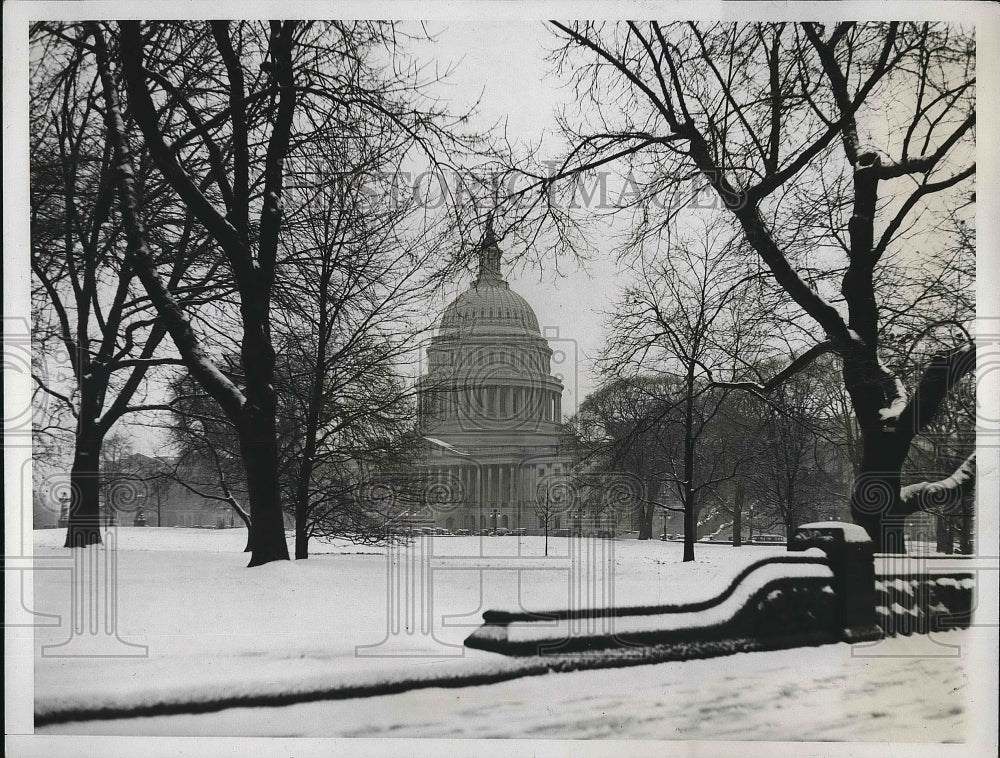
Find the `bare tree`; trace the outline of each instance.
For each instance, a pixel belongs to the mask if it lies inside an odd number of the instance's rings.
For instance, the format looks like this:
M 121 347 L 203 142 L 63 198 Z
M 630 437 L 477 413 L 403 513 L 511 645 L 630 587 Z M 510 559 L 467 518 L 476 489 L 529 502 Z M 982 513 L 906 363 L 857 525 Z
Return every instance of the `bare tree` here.
M 544 555 L 548 557 L 549 535 L 556 522 L 557 514 L 562 512 L 562 505 L 557 503 L 550 497 L 544 494 L 536 503 L 533 508 L 533 512 L 543 530 L 544 538 Z
M 185 377 L 173 385 L 173 401 L 170 405 L 175 423 L 169 427 L 174 447 L 180 454 L 150 477 L 155 486 L 163 487 L 166 482 L 173 483 L 204 499 L 227 505 L 247 528 L 247 540 L 244 552 L 251 552 L 252 519 L 243 504 L 246 498 L 246 489 L 237 441 L 227 418 L 217 413 L 217 407 L 205 396 L 191 391 L 191 381 Z
M 659 479 L 675 490 L 684 512 L 684 561 L 694 560 L 700 492 L 737 475 L 738 463 L 729 449 L 699 450 L 707 446 L 728 448 L 724 440 L 709 431 L 723 419 L 727 393 L 712 382 L 725 375 L 730 382 L 749 377 L 766 340 L 763 336 L 767 295 L 758 273 L 741 274 L 734 266 L 735 248 L 718 229 L 707 226 L 704 237 L 696 241 L 677 240 L 664 252 L 652 257 L 643 251 L 637 256 L 637 281 L 627 286 L 611 320 L 611 331 L 603 360 L 602 370 L 618 377 L 655 371 L 663 380 L 648 386 L 656 392 L 654 432 L 668 466 Z
M 100 472 L 100 499 L 103 506 L 105 528 L 109 529 L 119 524 L 119 511 L 126 513 L 132 510 L 135 505 L 140 488 L 144 490 L 141 472 L 135 464 L 133 447 L 128 439 L 120 433 L 112 433 L 105 439 L 101 449 Z
M 331 536 L 365 535 L 371 520 L 354 521 L 349 514 L 359 514 L 350 495 L 360 490 L 379 468 L 400 469 L 414 431 L 414 388 L 398 374 L 407 365 L 416 365 L 428 294 L 448 267 L 447 246 L 427 219 L 416 218 L 420 210 L 412 196 L 400 197 L 385 179 L 412 146 L 413 138 L 390 122 L 375 120 L 355 124 L 349 136 L 322 144 L 294 176 L 289 198 L 292 209 L 276 294 L 279 307 L 274 328 L 281 331 L 284 370 L 279 369 L 277 392 L 286 396 L 281 406 L 291 433 L 282 443 L 282 457 L 291 468 L 292 509 L 295 522 L 295 558 L 307 558 L 309 534 Z
M 122 216 L 115 209 L 114 155 L 106 140 L 101 117 L 102 96 L 97 70 L 86 50 L 85 33 L 77 26 L 41 22 L 31 29 L 38 60 L 31 77 L 32 138 L 31 153 L 31 270 L 37 369 L 34 374 L 37 387 L 72 417 L 74 450 L 70 474 L 71 497 L 65 546 L 78 547 L 101 542 L 98 520 L 102 449 L 105 439 L 120 420 L 148 407 L 146 385 L 160 367 L 180 364 L 163 343 L 166 331 L 137 282 L 133 256 L 126 247 Z M 149 249 L 181 303 L 196 300 L 213 275 L 211 268 L 191 266 L 203 247 L 191 216 L 175 212 L 163 184 L 154 179 L 137 184 L 146 215 L 160 219 L 149 231 Z M 56 383 L 47 377 L 46 366 L 60 349 L 69 360 L 73 380 Z M 139 156 L 140 176 L 150 176 L 148 155 Z
M 589 105 L 585 129 L 567 128 L 572 147 L 557 177 L 570 177 L 619 160 L 634 169 L 640 224 L 653 233 L 679 215 L 703 181 L 778 286 L 814 324 L 809 345 L 785 368 L 766 381 L 728 384 L 766 394 L 823 352 L 840 356 L 843 380 L 860 430 L 862 454 L 851 497 L 851 517 L 868 531 L 878 550 L 902 551 L 904 517 L 927 506 L 929 497 L 959 499 L 974 483 L 974 453 L 947 480 L 901 489 L 901 468 L 914 439 L 926 429 L 950 391 L 975 366 L 975 345 L 963 340 L 932 355 L 909 389 L 881 355 L 879 326 L 886 294 L 877 274 L 888 256 L 910 254 L 910 265 L 938 266 L 941 241 L 934 235 L 943 209 L 956 208 L 956 195 L 974 174 L 975 72 L 974 40 L 969 30 L 946 24 L 889 23 L 662 24 L 552 22 L 564 44 L 554 58 Z
M 394 46 L 392 30 L 380 24 L 273 22 L 263 23 L 119 23 L 117 36 L 95 23 L 87 26 L 101 78 L 108 137 L 114 151 L 122 218 L 137 274 L 192 377 L 219 406 L 236 429 L 246 478 L 252 525 L 252 566 L 289 557 L 283 527 L 276 417 L 275 358 L 271 322 L 280 241 L 285 227 L 284 210 L 287 161 L 315 141 L 348 127 L 357 114 L 376 113 L 396 123 L 401 130 L 420 135 L 419 146 L 427 154 L 448 134 L 437 111 L 414 109 L 395 89 L 419 78 L 419 72 L 391 69 L 397 80 L 386 83 L 371 69 L 369 52 L 374 45 Z M 115 76 L 120 70 L 128 107 L 155 166 L 219 252 L 239 302 L 241 385 L 235 385 L 208 354 L 190 317 L 162 277 L 149 253 L 147 229 L 140 215 L 135 168 L 127 140 Z
M 760 528 L 779 525 L 789 538 L 799 524 L 812 520 L 828 520 L 838 515 L 838 485 L 841 480 L 842 460 L 835 439 L 828 434 L 829 427 L 836 422 L 828 411 L 825 380 L 834 369 L 828 355 L 787 380 L 768 397 L 766 403 L 756 401 L 748 412 L 756 417 L 753 421 L 755 447 L 743 471 L 748 493 L 757 501 L 756 516 Z
M 670 470 L 657 437 L 657 426 L 663 413 L 659 400 L 663 381 L 657 377 L 640 376 L 607 380 L 585 398 L 577 412 L 566 426 L 564 446 L 573 454 L 576 467 L 585 472 L 592 470 L 629 473 L 642 482 L 640 495 L 635 498 L 633 518 L 640 540 L 652 539 L 655 513 L 667 507 L 661 502 L 664 487 L 662 477 Z

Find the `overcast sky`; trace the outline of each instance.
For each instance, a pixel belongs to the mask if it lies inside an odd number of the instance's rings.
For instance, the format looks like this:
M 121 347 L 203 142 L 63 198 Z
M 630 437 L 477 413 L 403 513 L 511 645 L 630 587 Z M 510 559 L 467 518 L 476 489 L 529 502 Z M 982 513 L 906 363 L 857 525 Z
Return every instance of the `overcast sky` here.
M 461 112 L 480 102 L 471 127 L 484 130 L 497 123 L 505 124 L 508 140 L 534 145 L 543 139 L 543 149 L 555 157 L 560 142 L 555 133 L 554 109 L 569 98 L 560 78 L 551 73 L 551 64 L 545 59 L 556 39 L 541 21 L 430 22 L 426 28 L 436 41 L 411 48 L 422 60 L 437 60 L 442 70 L 453 64 L 455 69 L 439 92 L 452 103 L 454 112 Z M 505 261 L 504 272 L 513 288 L 531 304 L 543 329 L 557 330 L 558 340 L 550 338 L 553 349 L 566 354 L 566 365 L 573 363 L 573 352 L 577 354 L 575 380 L 572 371 L 566 371 L 563 411 L 571 414 L 580 400 L 594 388 L 591 360 L 601 348 L 603 315 L 616 293 L 617 278 L 614 264 L 605 257 L 594 256 L 584 267 L 561 259 L 557 275 L 554 265 L 510 267 Z M 598 240 L 595 244 L 599 251 L 607 253 L 611 243 Z M 460 288 L 468 286 L 468 276 Z

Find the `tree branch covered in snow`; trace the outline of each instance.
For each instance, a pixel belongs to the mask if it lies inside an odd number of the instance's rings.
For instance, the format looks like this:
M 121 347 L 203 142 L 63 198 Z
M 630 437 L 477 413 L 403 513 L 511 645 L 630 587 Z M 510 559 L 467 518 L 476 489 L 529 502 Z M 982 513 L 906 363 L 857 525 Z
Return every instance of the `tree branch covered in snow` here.
M 975 453 L 972 453 L 950 477 L 933 482 L 922 482 L 901 488 L 900 497 L 902 506 L 906 513 L 915 513 L 922 510 L 933 509 L 947 510 L 959 504 L 962 498 L 973 490 L 976 478 Z
M 98 69 L 103 88 L 108 139 L 115 151 L 119 203 L 136 273 L 145 288 L 188 368 L 227 411 L 235 414 L 244 401 L 242 394 L 231 381 L 220 372 L 204 352 L 185 313 L 158 273 L 149 250 L 144 226 L 139 211 L 139 203 L 132 158 L 125 135 L 125 128 L 110 68 L 110 61 L 103 33 L 98 24 L 92 23 L 87 26 L 95 41 Z
M 933 418 L 953 387 L 964 377 L 976 368 L 976 346 L 974 342 L 968 342 L 948 351 L 939 352 L 932 357 L 923 373 L 913 396 L 899 417 L 900 428 L 914 435 L 922 431 Z

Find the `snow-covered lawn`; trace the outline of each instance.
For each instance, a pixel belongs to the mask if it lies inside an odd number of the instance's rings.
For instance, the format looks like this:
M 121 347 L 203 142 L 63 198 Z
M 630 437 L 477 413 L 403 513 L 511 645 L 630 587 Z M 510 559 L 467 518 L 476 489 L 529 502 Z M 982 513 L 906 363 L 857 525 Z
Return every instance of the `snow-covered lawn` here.
M 882 657 L 859 657 L 845 644 L 625 668 L 534 676 L 490 685 L 455 689 L 435 688 L 373 698 L 307 703 L 279 708 L 234 708 L 217 713 L 64 724 L 44 729 L 45 734 L 190 735 L 341 737 L 652 739 L 673 740 L 935 742 L 963 742 L 967 736 L 966 675 L 953 659 L 923 657 L 927 650 L 918 638 L 898 638 L 881 643 Z M 962 645 L 967 631 L 940 634 L 942 643 Z
M 460 643 L 481 623 L 481 612 L 488 608 L 549 608 L 566 604 L 571 590 L 567 556 L 570 539 L 549 539 L 552 570 L 503 569 L 518 557 L 543 556 L 543 538 L 437 537 L 433 542 L 433 555 L 453 558 L 448 570 L 434 571 L 432 583 L 433 634 L 406 635 L 407 645 L 425 657 L 384 655 L 355 656 L 356 647 L 380 643 L 388 633 L 386 549 L 346 543 L 316 544 L 309 560 L 274 563 L 248 570 L 242 530 L 120 528 L 117 532 L 118 635 L 124 640 L 148 646 L 148 658 L 70 658 L 41 656 L 41 646 L 57 644 L 70 635 L 65 626 L 36 629 L 36 707 L 39 712 L 78 704 L 121 704 L 188 697 L 200 693 L 286 689 L 338 677 L 382 676 L 401 668 L 463 665 L 463 661 L 500 656 L 464 649 Z M 622 541 L 599 543 L 613 562 L 613 593 L 617 604 L 669 603 L 709 597 L 724 588 L 743 565 L 783 549 L 766 547 L 735 550 L 724 546 L 699 546 L 699 561 L 683 565 L 680 543 Z M 70 618 L 70 572 L 40 570 L 34 577 L 34 611 Z M 35 557 L 66 556 L 60 530 L 35 531 Z
M 488 607 L 537 609 L 564 606 L 573 591 L 586 602 L 602 602 L 597 592 L 588 599 L 566 569 L 571 539 L 550 539 L 551 570 L 522 568 L 543 553 L 543 538 L 435 538 L 432 552 L 443 559 L 432 580 L 410 577 L 428 588 L 433 634 L 404 635 L 409 655 L 356 655 L 356 646 L 378 645 L 387 635 L 387 550 L 344 543 L 314 545 L 310 560 L 275 563 L 247 570 L 243 530 L 119 528 L 117 558 L 118 634 L 125 641 L 148 646 L 147 657 L 73 658 L 41 656 L 41 646 L 61 643 L 70 635 L 67 626 L 36 628 L 35 703 L 38 714 L 75 707 L 117 706 L 305 690 L 476 667 L 504 666 L 514 659 L 460 647 Z M 752 739 L 783 739 L 798 728 L 801 715 L 823 710 L 812 726 L 814 739 L 846 739 L 849 718 L 863 717 L 873 739 L 913 721 L 913 708 L 924 709 L 932 727 L 926 737 L 910 732 L 909 739 L 955 739 L 963 722 L 963 670 L 957 660 L 890 658 L 858 666 L 845 645 L 813 649 L 539 677 L 459 690 L 425 689 L 399 695 L 255 710 L 251 720 L 241 708 L 201 716 L 137 719 L 130 728 L 120 721 L 79 722 L 48 727 L 44 731 L 89 731 L 93 733 L 343 734 L 404 734 L 434 736 L 738 736 L 741 724 L 756 724 Z M 725 588 L 742 567 L 765 556 L 784 553 L 784 547 L 698 545 L 696 563 L 681 563 L 681 543 L 622 540 L 602 545 L 595 560 L 613 565 L 613 597 L 618 605 L 677 603 L 708 598 Z M 42 571 L 34 574 L 34 611 L 70 617 L 70 572 Z M 39 530 L 34 537 L 35 555 L 43 561 L 65 556 L 61 530 Z M 539 707 L 538 702 L 552 702 L 554 686 L 567 687 L 559 708 Z M 875 683 L 888 680 L 899 696 L 886 697 Z

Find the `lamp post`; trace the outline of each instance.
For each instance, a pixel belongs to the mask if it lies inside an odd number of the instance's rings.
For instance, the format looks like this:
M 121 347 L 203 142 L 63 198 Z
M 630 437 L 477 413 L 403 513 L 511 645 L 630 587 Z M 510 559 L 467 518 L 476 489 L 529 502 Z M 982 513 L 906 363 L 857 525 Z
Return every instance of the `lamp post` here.
M 136 510 L 136 514 L 133 520 L 133 526 L 138 527 L 145 527 L 147 522 L 144 512 L 144 507 L 146 496 L 142 494 L 137 495 L 138 505 Z
M 662 507 L 663 521 L 663 528 L 661 537 L 661 541 L 667 541 L 667 527 L 668 513 L 666 507 Z
M 498 519 L 500 515 L 500 511 L 495 508 L 491 510 L 492 530 L 495 535 L 498 525 Z
M 64 494 L 60 496 L 60 513 L 57 524 L 59 528 L 65 528 L 68 524 L 71 499 L 69 494 Z

